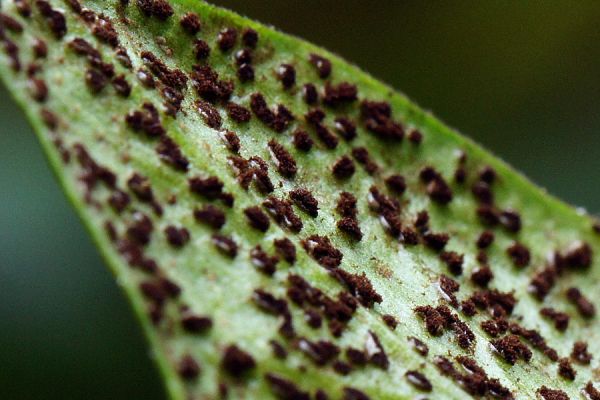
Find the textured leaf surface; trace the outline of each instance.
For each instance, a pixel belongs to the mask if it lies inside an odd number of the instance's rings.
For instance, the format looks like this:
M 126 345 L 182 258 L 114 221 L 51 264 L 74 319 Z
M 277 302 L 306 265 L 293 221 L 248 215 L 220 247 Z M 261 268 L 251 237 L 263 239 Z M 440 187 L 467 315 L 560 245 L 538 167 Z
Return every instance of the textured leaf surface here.
M 328 52 L 223 10 L 197 1 L 171 1 L 172 11 L 160 1 L 85 1 L 81 12 L 73 1 L 13 1 L 2 2 L 0 76 L 30 119 L 58 177 L 138 314 L 171 398 L 217 399 L 227 391 L 230 398 L 324 399 L 409 399 L 428 393 L 427 383 L 408 371 L 420 371 L 432 386 L 431 398 L 489 397 L 558 399 L 559 394 L 539 389 L 545 385 L 579 399 L 588 382 L 599 381 L 598 357 L 577 360 L 571 355 L 575 342 L 585 342 L 592 357 L 600 353 L 600 325 L 593 311 L 600 274 L 594 257 L 599 242 L 592 218 L 555 200 L 476 145 L 443 125 L 404 97 Z M 316 217 L 289 198 L 292 191 L 306 188 L 319 203 Z M 200 17 L 200 32 L 186 32 L 179 20 L 190 11 Z M 232 239 L 238 248 L 235 256 L 215 246 L 215 234 Z M 287 260 L 274 241 L 289 238 L 296 251 L 295 261 Z M 230 101 L 247 108 L 251 120 L 242 123 L 227 110 Z M 320 97 L 314 105 L 306 102 L 305 84 L 313 83 Z M 309 151 L 300 149 L 298 129 L 305 131 L 314 143 Z M 356 197 L 357 206 L 338 207 L 342 191 Z M 494 316 L 498 325 L 512 324 L 492 338 L 489 327 Z M 494 234 L 488 247 L 475 245 L 484 230 Z M 356 138 L 348 138 L 350 130 L 338 118 L 344 117 L 356 126 Z M 428 354 L 419 354 L 413 337 L 428 345 Z M 246 31 L 250 27 L 259 35 L 255 49 Z M 288 354 L 284 358 L 273 353 L 273 340 Z M 360 147 L 367 150 L 372 163 L 361 162 Z M 226 28 L 234 32 L 231 49 L 227 48 Z M 261 109 L 255 95 L 262 93 L 268 109 Z M 274 111 L 282 103 L 294 117 L 286 120 L 284 110 Z M 144 103 L 154 105 L 159 114 L 153 117 Z M 330 246 L 315 246 L 321 240 L 313 235 L 330 240 Z M 442 356 L 457 369 L 443 369 Z M 243 82 L 251 65 L 255 77 Z M 485 290 L 486 270 L 494 273 Z M 598 396 L 588 384 L 586 397 Z M 577 376 L 568 379 L 570 364 Z M 301 276 L 311 288 L 300 287 Z M 198 58 L 208 47 L 211 55 Z M 325 111 L 321 122 L 316 108 Z M 245 211 L 256 206 L 262 213 Z M 274 203 L 281 211 L 269 212 Z

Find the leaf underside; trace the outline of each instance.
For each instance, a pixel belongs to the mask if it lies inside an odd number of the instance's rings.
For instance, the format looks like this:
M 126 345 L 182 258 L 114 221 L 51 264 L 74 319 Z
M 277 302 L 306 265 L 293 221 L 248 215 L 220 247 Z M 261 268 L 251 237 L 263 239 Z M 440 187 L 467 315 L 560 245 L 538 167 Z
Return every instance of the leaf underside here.
M 211 399 L 412 399 L 424 394 L 436 398 L 463 398 L 467 393 L 476 398 L 599 398 L 590 382 L 599 381 L 600 325 L 593 309 L 600 273 L 593 255 L 600 246 L 593 219 L 551 197 L 497 159 L 413 104 L 404 96 L 324 50 L 224 10 L 198 1 L 83 1 L 80 11 L 76 1 L 12 1 L 2 2 L 0 77 L 28 116 L 65 191 L 130 300 L 149 341 L 171 399 Z M 318 201 L 318 213 L 306 203 L 307 191 Z M 311 88 L 313 83 L 318 99 L 311 105 Z

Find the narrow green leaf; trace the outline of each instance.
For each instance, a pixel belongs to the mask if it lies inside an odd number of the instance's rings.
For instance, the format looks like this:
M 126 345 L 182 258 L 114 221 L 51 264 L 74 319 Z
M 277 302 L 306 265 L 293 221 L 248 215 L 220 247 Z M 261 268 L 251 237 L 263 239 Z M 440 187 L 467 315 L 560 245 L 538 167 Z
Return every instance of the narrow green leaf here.
M 431 398 L 564 398 L 599 398 L 591 382 L 599 381 L 600 327 L 594 308 L 600 273 L 594 255 L 600 246 L 593 219 L 549 196 L 515 171 L 390 88 L 324 50 L 203 2 L 187 0 L 81 1 L 10 1 L 2 2 L 0 77 L 29 118 L 58 178 L 133 306 L 149 342 L 171 399 L 215 399 L 227 392 L 230 399 L 414 399 L 431 391 Z M 307 193 L 319 202 L 316 210 Z

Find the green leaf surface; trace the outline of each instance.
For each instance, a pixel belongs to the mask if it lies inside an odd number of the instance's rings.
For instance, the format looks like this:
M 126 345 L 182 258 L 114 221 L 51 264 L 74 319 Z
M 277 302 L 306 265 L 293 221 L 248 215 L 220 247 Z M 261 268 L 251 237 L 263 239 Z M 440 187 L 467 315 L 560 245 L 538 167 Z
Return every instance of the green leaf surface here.
M 82 1 L 84 12 L 74 12 L 73 1 L 2 1 L 0 77 L 27 115 L 58 178 L 127 296 L 144 330 L 171 399 L 218 399 L 226 387 L 230 399 L 316 399 L 318 389 L 333 399 L 361 399 L 359 392 L 373 399 L 412 399 L 425 394 L 433 398 L 500 397 L 492 378 L 509 391 L 504 398 L 537 398 L 542 386 L 562 391 L 573 399 L 594 395 L 588 382 L 599 382 L 600 326 L 597 317 L 567 296 L 568 288 L 578 288 L 586 300 L 597 303 L 600 272 L 595 258 L 600 242 L 591 217 L 551 197 L 488 152 L 451 129 L 395 91 L 327 51 L 211 5 L 191 0 L 171 0 L 173 15 L 162 14 L 159 1 Z M 234 87 L 229 100 L 250 109 L 252 93 L 262 93 L 269 108 L 282 103 L 295 117 L 284 129 L 274 129 L 252 112 L 249 122 L 235 122 L 222 98 L 213 99 L 200 87 L 196 65 L 213 67 L 222 82 L 232 81 Z M 316 218 L 293 203 L 282 203 L 291 213 L 279 217 L 271 215 L 265 232 L 250 225 L 244 209 L 255 206 L 268 213 L 263 203 L 270 196 L 286 201 L 292 189 L 307 188 L 319 203 Z M 502 313 L 532 357 L 509 364 L 490 343 L 511 333 L 493 338 L 480 326 Z M 348 192 L 357 198 L 355 223 L 360 227 L 361 239 L 340 230 L 339 193 Z M 248 188 L 244 188 L 230 158 L 237 156 L 226 140 L 227 131 L 240 139 L 239 158 L 262 157 L 266 168 L 250 161 Z M 428 332 L 423 316 L 414 310 L 418 307 L 447 305 L 453 314 L 435 336 Z M 577 376 L 567 380 L 548 348 L 568 359 L 577 341 L 587 342 L 591 363 L 570 359 Z M 342 256 L 340 266 L 317 261 L 319 249 L 310 251 L 312 234 L 327 237 Z M 233 196 L 232 207 L 224 196 L 194 193 L 189 180 L 215 177 L 224 184 L 222 191 Z M 136 131 L 125 117 L 149 102 L 157 108 L 159 117 Z M 289 279 L 292 275 L 302 277 L 322 295 L 298 305 Z M 210 206 L 223 211 L 226 223 L 219 229 L 198 220 L 193 211 Z M 186 171 L 156 152 L 168 137 L 189 163 Z M 255 79 L 241 82 L 235 57 L 244 47 L 251 56 Z M 257 288 L 286 301 L 287 311 L 267 312 L 257 299 Z M 270 139 L 280 143 L 295 160 L 297 172 L 286 169 L 269 148 Z M 471 276 L 488 265 L 494 276 L 487 286 L 505 294 L 494 297 Z M 335 101 L 336 86 L 344 81 L 357 86 L 357 100 Z M 337 130 L 335 119 L 342 116 L 356 123 L 357 136 L 349 141 Z M 546 306 L 571 317 L 564 333 L 540 310 Z M 232 238 L 239 247 L 234 258 L 215 247 L 214 234 Z M 296 249 L 296 262 L 285 261 L 273 242 L 287 237 Z M 190 11 L 200 16 L 201 32 L 192 34 L 183 29 L 179 19 Z M 253 357 L 248 366 L 223 361 L 232 345 Z M 506 251 L 517 242 L 530 252 L 530 260 L 519 267 Z M 347 178 L 336 177 L 334 164 L 347 155 L 356 171 Z M 439 287 L 442 274 L 460 283 L 456 302 Z M 331 61 L 332 74 L 322 79 L 310 56 L 314 53 Z M 296 130 L 305 130 L 315 143 L 308 152 L 294 146 Z M 219 35 L 225 28 L 237 31 L 232 49 L 220 50 Z M 77 54 L 72 42 L 84 38 L 102 57 Z M 421 371 L 432 385 L 431 395 L 407 376 L 407 371 Z M 321 99 L 314 106 L 305 103 L 303 84 L 314 83 Z M 358 305 L 350 317 L 332 316 L 332 309 L 355 301 Z M 195 39 L 203 39 L 211 49 L 205 60 L 196 60 Z M 349 362 L 346 349 L 353 348 L 371 359 L 364 365 Z M 296 81 L 284 88 L 281 64 L 293 65 Z M 355 148 L 365 147 L 378 171 L 359 162 Z M 483 231 L 494 232 L 494 241 L 484 250 L 475 244 Z M 249 48 L 242 33 L 249 27 L 259 33 L 256 48 Z M 385 178 L 403 175 L 406 191 L 394 191 Z M 336 349 L 329 359 L 309 344 L 321 341 Z M 304 116 L 318 107 L 326 113 L 322 123 L 312 123 Z M 109 65 L 132 86 L 130 95 L 111 76 Z M 375 187 L 392 205 L 375 207 L 371 188 Z M 332 149 L 316 133 L 324 128 L 338 140 Z M 428 228 L 419 230 L 414 221 L 422 210 L 429 214 Z M 439 356 L 445 357 L 457 367 L 453 373 L 442 373 Z M 410 337 L 418 338 L 430 348 L 425 356 L 416 351 Z M 546 349 L 531 339 L 523 329 L 535 330 L 545 339 Z M 152 68 L 141 52 L 151 52 L 165 64 Z M 462 356 L 475 361 L 485 372 L 459 366 Z M 470 316 L 467 299 L 489 302 Z M 449 237 L 443 251 L 432 248 L 438 233 Z M 274 188 L 266 194 L 259 181 L 265 170 Z M 542 297 L 531 288 L 544 277 L 548 294 Z M 155 78 L 154 89 L 142 83 L 140 68 Z M 286 358 L 274 356 L 273 339 L 288 353 Z M 264 273 L 273 256 L 278 257 L 274 274 Z M 181 108 L 173 112 L 173 97 L 182 97 Z M 395 221 L 402 226 L 400 234 L 387 228 Z M 159 126 L 165 129 L 158 137 L 146 134 Z M 506 302 L 508 292 L 515 297 L 514 311 Z M 40 56 L 40 40 L 46 44 L 48 55 Z M 391 315 L 398 325 L 394 328 L 384 322 Z M 205 113 L 218 112 L 220 124 Z M 382 102 L 378 110 L 364 101 Z M 177 229 L 169 242 L 167 227 Z M 377 354 L 378 340 L 387 357 Z M 132 66 L 121 61 L 125 50 Z M 322 326 L 311 327 L 308 315 Z M 340 293 L 355 300 L 338 301 Z M 267 256 L 256 256 L 258 244 Z M 381 107 L 389 103 L 391 118 Z M 61 32 L 61 14 L 68 30 Z M 301 230 L 289 219 L 297 216 Z M 419 144 L 415 132 L 423 134 Z

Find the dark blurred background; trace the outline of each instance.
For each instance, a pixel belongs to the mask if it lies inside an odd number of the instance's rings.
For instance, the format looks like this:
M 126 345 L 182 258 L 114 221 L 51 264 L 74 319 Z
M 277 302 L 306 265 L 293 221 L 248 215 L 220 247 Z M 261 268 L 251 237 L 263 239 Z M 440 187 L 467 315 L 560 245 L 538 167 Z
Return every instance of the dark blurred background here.
M 321 1 L 224 0 L 217 3 L 326 47 L 394 86 L 447 122 L 497 154 L 556 195 L 573 204 L 586 207 L 592 212 L 600 212 L 600 159 L 597 155 L 600 143 L 600 1 L 501 1 Z M 5 91 L 0 89 L 0 369 L 0 399 L 161 399 L 164 395 L 141 334 L 124 299 L 56 183 L 30 128 Z

